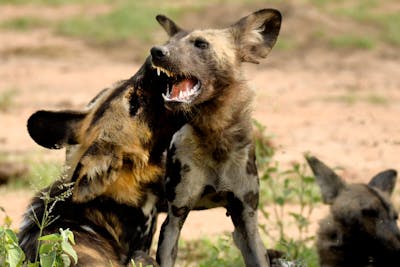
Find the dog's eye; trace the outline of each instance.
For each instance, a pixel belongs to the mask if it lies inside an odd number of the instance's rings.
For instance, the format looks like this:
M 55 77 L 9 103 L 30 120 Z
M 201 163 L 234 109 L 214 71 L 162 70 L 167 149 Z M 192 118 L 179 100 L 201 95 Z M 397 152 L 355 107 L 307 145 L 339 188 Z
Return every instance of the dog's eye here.
M 363 216 L 374 218 L 378 217 L 378 215 L 379 215 L 377 210 L 376 209 L 366 208 L 367 209 L 363 209 L 362 212 Z
M 207 49 L 209 47 L 209 43 L 205 40 L 201 38 L 198 38 L 194 40 L 194 46 L 200 49 Z

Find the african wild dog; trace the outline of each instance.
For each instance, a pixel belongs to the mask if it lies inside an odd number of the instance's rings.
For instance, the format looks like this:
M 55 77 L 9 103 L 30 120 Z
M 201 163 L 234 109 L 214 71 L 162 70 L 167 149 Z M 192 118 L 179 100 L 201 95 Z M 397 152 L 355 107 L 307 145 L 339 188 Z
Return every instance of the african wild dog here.
M 75 235 L 79 266 L 127 266 L 131 258 L 147 263 L 157 264 L 145 255 L 149 250 L 155 229 L 157 212 L 156 203 L 162 190 L 161 183 L 164 177 L 163 153 L 166 149 L 174 132 L 183 125 L 183 118 L 165 109 L 162 97 L 166 76 L 157 74 L 157 70 L 153 69 L 150 58 L 132 78 L 122 82 L 114 88 L 103 91 L 85 111 L 38 111 L 28 119 L 28 132 L 38 144 L 48 148 L 60 148 L 66 145 L 70 147 L 66 164 L 68 168 L 65 181 L 56 182 L 33 199 L 23 221 L 19 235 L 20 244 L 30 261 L 34 260 L 37 247 L 38 228 L 31 219 L 34 212 L 40 221 L 44 213 L 44 203 L 41 196 L 44 191 L 50 192 L 52 198 L 64 194 L 67 198 L 63 201 L 56 202 L 51 214 L 56 220 L 45 229 L 44 234 L 58 232 L 58 228 L 71 229 Z M 68 187 L 61 184 L 73 182 L 72 195 L 68 195 Z
M 321 267 L 379 267 L 398 266 L 400 261 L 400 233 L 397 223 L 398 216 L 389 199 L 395 185 L 397 172 L 393 170 L 388 170 L 378 174 L 367 184 L 346 184 L 342 179 L 323 163 L 314 157 L 309 157 L 307 160 L 316 177 L 325 204 L 330 204 L 330 214 L 321 221 L 317 236 L 317 247 Z
M 157 259 L 161 266 L 166 267 L 174 266 L 180 230 L 190 210 L 197 208 L 211 208 L 219 206 L 226 207 L 235 227 L 233 235 L 234 241 L 241 251 L 247 266 L 269 266 L 265 248 L 259 235 L 257 221 L 257 211 L 259 191 L 259 185 L 252 134 L 251 105 L 253 94 L 247 86 L 241 70 L 241 62 L 258 63 L 258 60 L 265 57 L 274 45 L 280 30 L 281 18 L 279 11 L 271 9 L 263 9 L 243 18 L 229 28 L 187 31 L 183 30 L 167 17 L 161 16 L 156 17 L 170 37 L 169 41 L 164 45 L 151 48 L 152 62 L 159 72 L 167 74 L 170 78 L 167 84 L 167 93 L 163 95 L 167 108 L 176 112 L 184 112 L 190 115 L 190 122 L 181 128 L 174 136 L 168 152 L 165 190 L 168 203 L 168 216 L 163 225 L 158 246 Z

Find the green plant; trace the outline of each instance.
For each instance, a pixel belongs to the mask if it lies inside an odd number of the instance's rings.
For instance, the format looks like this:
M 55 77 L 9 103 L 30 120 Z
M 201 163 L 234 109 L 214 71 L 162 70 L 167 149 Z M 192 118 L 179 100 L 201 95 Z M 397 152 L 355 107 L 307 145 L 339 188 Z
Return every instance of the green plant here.
M 4 225 L 0 227 L 0 266 L 11 267 L 18 267 L 22 266 L 33 267 L 67 267 L 71 265 L 71 258 L 76 265 L 78 260 L 77 255 L 72 246 L 75 244 L 73 233 L 68 229 L 59 229 L 60 233 L 55 233 L 44 235 L 43 234 L 44 229 L 56 220 L 58 217 L 51 214 L 52 211 L 56 203 L 64 200 L 72 194 L 72 184 L 62 184 L 60 189 L 65 189 L 62 194 L 55 196 L 51 196 L 49 191 L 43 192 L 41 197 L 44 202 L 44 212 L 43 216 L 40 220 L 32 207 L 33 215 L 31 218 L 39 228 L 40 230 L 38 241 L 38 248 L 35 261 L 32 263 L 26 261 L 24 252 L 19 246 L 16 233 L 10 228 L 11 220 L 6 213 Z M 0 210 L 5 213 L 4 208 L 0 207 Z
M 288 260 L 294 261 L 299 266 L 315 266 L 316 262 L 309 262 L 310 260 L 315 261 L 316 257 L 315 253 L 309 253 L 313 251 L 312 247 L 314 239 L 314 235 L 309 233 L 310 219 L 315 206 L 320 200 L 315 184 L 314 177 L 305 174 L 305 164 L 302 165 L 297 163 L 292 166 L 292 169 L 285 171 L 280 171 L 276 163 L 275 167 L 270 168 L 261 175 L 261 180 L 267 187 L 271 189 L 268 198 L 270 203 L 266 205 L 260 205 L 260 212 L 268 222 L 260 226 L 262 231 L 275 246 L 276 249 L 284 251 Z M 297 235 L 288 235 L 288 229 L 292 225 L 297 231 Z M 268 211 L 267 207 L 273 209 Z
M 46 235 L 39 238 L 40 241 L 43 241 L 39 249 L 39 260 L 32 263 L 25 261 L 25 254 L 18 244 L 18 240 L 15 232 L 7 226 L 0 226 L 0 266 L 9 267 L 18 267 L 22 266 L 33 267 L 67 267 L 71 265 L 71 257 L 76 265 L 77 261 L 77 255 L 72 246 L 75 245 L 73 233 L 68 229 L 64 230 L 60 228 L 60 233 Z
M 73 233 L 68 229 L 64 230 L 60 228 L 60 233 L 55 233 L 40 237 L 38 240 L 43 242 L 40 246 L 39 250 L 40 266 L 45 267 L 56 267 L 71 266 L 71 257 L 76 265 L 78 260 L 77 255 L 72 246 L 75 244 L 74 237 Z
M 278 163 L 271 160 L 274 153 L 273 149 L 264 133 L 265 128 L 257 123 L 255 124 L 260 133 L 256 139 L 256 153 L 261 182 L 261 204 L 259 209 L 267 223 L 261 224 L 260 228 L 271 244 L 275 244 L 275 248 L 284 252 L 287 259 L 281 259 L 290 261 L 297 266 L 317 266 L 317 258 L 315 249 L 313 247 L 314 236 L 309 231 L 310 219 L 316 203 L 320 202 L 320 198 L 318 189 L 315 183 L 315 177 L 306 174 L 306 164 L 294 163 L 291 169 L 282 171 L 279 167 Z M 297 235 L 288 235 L 288 228 L 293 225 L 297 231 Z
M 61 195 L 51 196 L 51 188 L 47 190 L 41 192 L 41 197 L 39 197 L 43 200 L 44 206 L 44 212 L 42 218 L 38 218 L 32 206 L 31 208 L 32 212 L 31 220 L 32 219 L 39 229 L 38 248 L 36 255 L 35 261 L 37 261 L 40 253 L 42 248 L 40 244 L 43 232 L 48 226 L 58 219 L 58 217 L 51 214 L 55 206 L 58 201 L 63 201 L 72 195 L 73 186 L 72 188 L 73 183 L 65 183 L 60 185 L 62 191 Z M 47 249 L 45 247 L 45 252 Z M 62 189 L 66 188 L 66 190 Z
M 22 264 L 25 259 L 25 254 L 19 246 L 17 237 L 14 231 L 6 227 L 1 226 L 0 229 L 0 266 L 22 266 Z
M 11 221 L 10 217 L 8 216 L 3 207 L 0 207 L 0 210 L 6 215 L 2 226 L 0 226 L 0 266 L 6 266 L 4 267 L 13 266 L 21 266 L 25 258 L 25 254 L 19 246 L 17 237 L 14 231 L 10 229 Z

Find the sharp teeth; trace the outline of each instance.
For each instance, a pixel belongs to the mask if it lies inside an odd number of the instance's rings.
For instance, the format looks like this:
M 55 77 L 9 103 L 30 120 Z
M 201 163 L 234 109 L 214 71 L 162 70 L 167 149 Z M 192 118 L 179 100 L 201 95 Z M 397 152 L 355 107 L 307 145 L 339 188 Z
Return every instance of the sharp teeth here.
M 157 75 L 160 76 L 160 68 L 157 67 Z
M 170 99 L 168 95 L 165 95 L 163 92 L 162 96 L 164 99 L 165 100 L 169 101 Z
M 184 92 L 180 91 L 179 96 L 179 98 L 182 98 L 183 97 L 183 93 Z

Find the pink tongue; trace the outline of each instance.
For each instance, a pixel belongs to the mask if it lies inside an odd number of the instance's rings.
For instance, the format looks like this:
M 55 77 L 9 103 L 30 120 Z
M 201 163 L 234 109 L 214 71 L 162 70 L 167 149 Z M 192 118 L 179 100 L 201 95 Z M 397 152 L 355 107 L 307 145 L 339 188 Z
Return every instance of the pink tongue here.
M 172 90 L 170 95 L 171 98 L 175 98 L 179 97 L 179 93 L 182 91 L 183 92 L 191 90 L 195 85 L 195 81 L 191 79 L 186 79 L 176 84 L 173 84 Z

